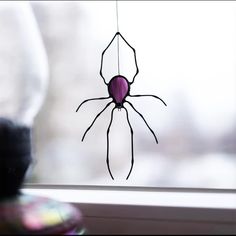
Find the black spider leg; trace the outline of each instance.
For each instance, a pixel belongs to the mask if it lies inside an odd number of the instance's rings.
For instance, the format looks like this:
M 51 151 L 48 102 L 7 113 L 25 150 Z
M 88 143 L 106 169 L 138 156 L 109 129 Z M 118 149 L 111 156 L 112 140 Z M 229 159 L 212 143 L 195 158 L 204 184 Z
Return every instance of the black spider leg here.
M 132 81 L 129 83 L 132 84 L 134 82 L 135 78 L 139 72 L 139 69 L 137 64 L 136 51 L 127 41 L 121 34 L 122 33 L 118 32 L 116 33 L 121 36 L 121 37 L 129 47 L 133 50 L 134 54 L 135 64 L 136 68 L 136 72 L 134 76 Z
M 166 106 L 168 105 L 159 97 L 155 95 L 128 95 L 131 97 L 137 97 L 150 96 L 158 99 Z
M 85 103 L 89 101 L 96 100 L 102 100 L 112 98 L 110 96 L 108 97 L 104 97 L 96 98 L 88 99 L 84 101 L 80 104 L 76 110 L 76 113 L 78 111 L 81 106 Z
M 112 101 L 108 103 L 102 111 L 97 114 L 97 115 L 91 124 L 87 129 L 84 134 L 82 138 L 82 142 L 84 139 L 86 134 L 90 129 L 93 125 L 98 117 L 102 114 L 103 111 L 104 112 L 107 108 L 113 101 Z
M 128 101 L 126 101 L 134 110 L 135 112 L 139 114 L 144 121 L 147 126 L 154 136 L 156 143 L 158 143 L 157 137 L 156 136 L 154 132 L 150 127 L 141 113 L 137 111 L 133 105 Z
M 134 161 L 134 157 L 133 144 L 133 130 L 129 120 L 128 111 L 124 106 L 123 108 L 125 109 L 127 117 L 127 120 L 130 128 L 131 134 L 131 156 L 132 154 L 131 161 L 131 167 L 128 175 L 126 179 L 126 181 L 129 177 L 133 168 Z
M 101 60 L 100 74 L 103 79 L 105 84 L 108 85 L 108 83 L 106 82 L 104 77 L 102 73 L 103 63 L 103 58 L 106 51 L 112 43 L 113 42 L 115 38 L 119 33 L 117 32 L 114 36 L 111 41 L 102 53 Z
M 113 176 L 110 169 L 109 162 L 109 134 L 111 125 L 113 120 L 113 116 L 114 110 L 116 107 L 115 107 L 112 109 L 110 122 L 107 130 L 107 156 L 106 160 L 109 173 L 112 179 L 114 180 Z

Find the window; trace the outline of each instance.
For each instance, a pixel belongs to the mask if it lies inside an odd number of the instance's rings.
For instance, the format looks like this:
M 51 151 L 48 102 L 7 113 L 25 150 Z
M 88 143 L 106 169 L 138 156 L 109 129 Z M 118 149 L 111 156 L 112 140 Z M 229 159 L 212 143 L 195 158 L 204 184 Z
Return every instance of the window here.
M 130 119 L 134 132 L 135 164 L 129 180 L 125 180 L 130 168 L 131 157 L 130 132 L 124 111 L 115 111 L 110 134 L 110 165 L 116 181 L 111 180 L 106 165 L 106 133 L 109 122 L 111 108 L 102 114 L 89 132 L 84 142 L 81 142 L 82 135 L 100 110 L 105 106 L 106 100 L 87 103 L 76 114 L 75 109 L 85 99 L 107 95 L 107 89 L 99 74 L 101 54 L 110 41 L 116 31 L 115 1 L 84 2 L 31 2 L 41 32 L 48 56 L 50 72 L 49 86 L 45 102 L 35 122 L 34 131 L 34 163 L 27 179 L 29 183 L 94 185 L 106 185 L 160 187 L 215 188 L 231 189 L 236 187 L 236 69 L 236 2 L 199 2 L 123 1 L 119 2 L 119 19 L 120 31 L 137 52 L 137 60 L 140 72 L 131 88 L 132 94 L 155 94 L 167 102 L 167 108 L 153 98 L 131 98 L 134 105 L 144 116 L 158 137 L 158 145 L 140 117 L 130 109 Z M 111 54 L 105 68 L 108 78 L 116 74 L 116 54 Z M 122 65 L 125 74 L 132 75 L 134 69 L 129 57 L 121 57 Z

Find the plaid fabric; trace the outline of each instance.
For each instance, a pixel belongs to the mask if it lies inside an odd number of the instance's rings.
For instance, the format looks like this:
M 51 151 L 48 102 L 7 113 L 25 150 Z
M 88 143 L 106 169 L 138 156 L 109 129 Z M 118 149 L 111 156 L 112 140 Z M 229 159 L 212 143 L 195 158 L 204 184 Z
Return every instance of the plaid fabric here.
M 54 200 L 42 197 L 21 194 L 10 199 L 0 201 L 0 233 L 17 234 L 66 234 L 72 231 L 80 231 L 82 228 L 82 217 L 79 211 L 74 207 L 70 204 L 58 202 Z

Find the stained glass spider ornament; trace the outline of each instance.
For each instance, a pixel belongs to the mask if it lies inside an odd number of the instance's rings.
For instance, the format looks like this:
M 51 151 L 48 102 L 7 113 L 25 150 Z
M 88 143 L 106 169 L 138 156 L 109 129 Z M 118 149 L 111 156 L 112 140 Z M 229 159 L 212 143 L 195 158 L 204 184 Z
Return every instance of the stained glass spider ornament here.
M 113 103 L 115 104 L 115 107 L 112 109 L 111 114 L 110 122 L 108 126 L 107 133 L 107 152 L 106 161 L 108 170 L 111 177 L 114 181 L 114 178 L 110 169 L 109 160 L 109 135 L 110 129 L 113 119 L 113 114 L 115 109 L 123 109 L 126 111 L 126 115 L 131 134 L 131 167 L 126 179 L 128 179 L 132 171 L 134 163 L 133 135 L 133 129 L 130 122 L 127 108 L 124 107 L 124 103 L 129 104 L 132 109 L 142 118 L 146 125 L 153 135 L 155 139 L 156 143 L 158 143 L 157 137 L 154 132 L 150 127 L 145 119 L 141 113 L 134 107 L 132 103 L 126 100 L 126 97 L 142 97 L 147 96 L 152 97 L 158 99 L 166 106 L 167 106 L 165 102 L 159 97 L 155 95 L 144 94 L 142 95 L 130 95 L 130 87 L 134 82 L 139 70 L 138 68 L 135 49 L 131 46 L 121 34 L 120 32 L 116 32 L 114 36 L 111 41 L 102 53 L 101 60 L 100 74 L 108 88 L 108 92 L 109 96 L 105 97 L 94 98 L 88 99 L 84 101 L 80 104 L 76 110 L 76 113 L 81 106 L 85 103 L 89 101 L 96 100 L 102 100 L 112 98 L 112 101 L 107 104 L 96 116 L 92 123 L 87 129 L 82 137 L 82 141 L 83 141 L 87 133 L 91 128 L 99 116 Z M 131 82 L 129 82 L 125 76 L 119 74 L 114 76 L 107 84 L 102 72 L 103 66 L 103 58 L 105 53 L 112 43 L 116 37 L 120 36 L 124 41 L 132 50 L 134 54 L 135 65 L 136 67 L 136 72 Z

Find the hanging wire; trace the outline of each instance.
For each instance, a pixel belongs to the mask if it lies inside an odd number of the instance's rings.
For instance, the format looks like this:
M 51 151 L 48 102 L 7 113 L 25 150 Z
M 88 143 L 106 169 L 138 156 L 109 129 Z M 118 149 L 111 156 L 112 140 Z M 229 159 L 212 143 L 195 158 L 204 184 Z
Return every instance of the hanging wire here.
M 119 33 L 117 36 L 117 53 L 118 67 L 118 75 L 120 75 L 120 64 L 119 49 Z M 118 9 L 118 0 L 116 0 L 116 18 L 117 28 L 117 32 L 119 32 L 119 16 L 118 12 L 119 14 Z
M 118 0 L 116 0 L 116 18 L 117 28 L 117 32 L 119 32 L 119 18 L 118 5 Z

